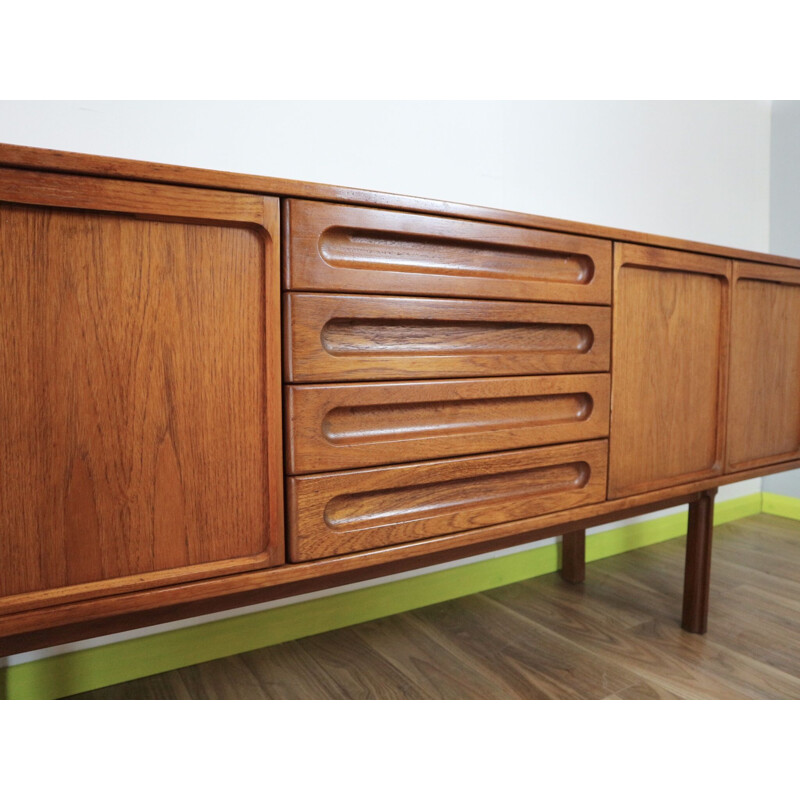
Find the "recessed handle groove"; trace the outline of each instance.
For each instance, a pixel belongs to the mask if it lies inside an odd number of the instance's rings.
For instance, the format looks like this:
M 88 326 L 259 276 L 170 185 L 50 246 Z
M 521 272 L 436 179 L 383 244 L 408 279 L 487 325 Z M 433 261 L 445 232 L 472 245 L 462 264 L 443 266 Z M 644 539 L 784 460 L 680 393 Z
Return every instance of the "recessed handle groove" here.
M 485 508 L 518 500 L 583 488 L 589 480 L 591 469 L 585 461 L 559 465 L 402 487 L 342 495 L 332 498 L 324 509 L 324 522 L 330 530 L 343 533 L 362 529 L 452 515 L 475 508 Z
M 320 234 L 318 245 L 320 255 L 325 262 L 334 267 L 475 278 L 505 279 L 581 285 L 589 283 L 594 275 L 594 263 L 588 255 L 553 251 L 539 248 L 509 245 L 479 241 L 468 241 L 416 234 L 380 231 L 342 226 L 331 226 Z
M 322 420 L 322 434 L 329 443 L 340 446 L 409 440 L 425 437 L 451 437 L 463 434 L 582 422 L 588 420 L 592 413 L 593 401 L 590 394 L 583 392 L 551 395 L 474 399 L 460 399 L 447 401 L 337 407 L 328 412 Z
M 321 343 L 326 352 L 334 356 L 384 356 L 396 354 L 405 356 L 426 355 L 446 356 L 470 354 L 483 355 L 518 353 L 542 353 L 571 355 L 588 353 L 595 339 L 592 330 L 588 325 L 543 322 L 463 321 L 412 319 L 380 319 L 332 318 L 321 329 Z

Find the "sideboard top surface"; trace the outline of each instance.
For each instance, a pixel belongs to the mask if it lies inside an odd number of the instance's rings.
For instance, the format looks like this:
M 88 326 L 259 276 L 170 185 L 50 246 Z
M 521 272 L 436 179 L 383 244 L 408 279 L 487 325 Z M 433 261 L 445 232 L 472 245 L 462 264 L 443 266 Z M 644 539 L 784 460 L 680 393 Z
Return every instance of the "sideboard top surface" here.
M 0 143 L 0 166 L 27 169 L 37 169 L 82 175 L 89 175 L 208 188 L 222 188 L 228 190 L 343 203 L 449 216 L 608 239 L 645 245 L 800 268 L 800 259 L 786 257 L 662 236 L 558 219 L 530 214 L 500 210 L 452 202 L 301 181 L 163 164 Z

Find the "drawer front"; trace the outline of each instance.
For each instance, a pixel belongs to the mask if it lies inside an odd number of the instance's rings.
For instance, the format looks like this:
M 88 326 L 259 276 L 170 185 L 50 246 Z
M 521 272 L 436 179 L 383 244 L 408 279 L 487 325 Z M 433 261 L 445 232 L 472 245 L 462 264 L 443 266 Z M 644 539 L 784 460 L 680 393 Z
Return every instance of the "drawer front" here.
M 304 561 L 464 531 L 604 501 L 606 488 L 607 441 L 595 441 L 419 464 L 293 478 L 289 479 L 289 551 L 292 561 Z
M 286 388 L 287 468 L 292 475 L 505 450 L 600 438 L 608 436 L 610 381 L 608 374 L 571 375 L 393 383 L 292 386 Z
M 559 373 L 605 372 L 609 367 L 610 335 L 610 310 L 604 307 L 392 297 L 290 293 L 285 296 L 286 350 L 285 373 L 289 382 L 304 382 L 546 374 Z
M 286 289 L 313 290 L 552 301 L 566 303 L 610 304 L 611 294 L 611 243 L 603 240 L 514 227 L 401 212 L 298 200 L 287 201 Z

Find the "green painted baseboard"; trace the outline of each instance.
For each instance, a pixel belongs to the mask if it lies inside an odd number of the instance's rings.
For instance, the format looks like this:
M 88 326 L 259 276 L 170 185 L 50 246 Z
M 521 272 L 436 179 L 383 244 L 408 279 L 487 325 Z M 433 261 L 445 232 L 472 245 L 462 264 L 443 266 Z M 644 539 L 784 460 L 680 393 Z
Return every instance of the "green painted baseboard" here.
M 800 499 L 766 492 L 762 494 L 762 512 L 795 520 L 800 520 Z
M 552 544 L 535 549 L 302 602 L 14 665 L 0 671 L 0 699 L 54 699 L 340 628 L 440 602 L 557 571 L 559 554 L 558 545 Z M 688 514 L 681 512 L 600 532 L 587 538 L 586 559 L 592 561 L 684 535 Z M 715 524 L 720 524 L 756 514 L 762 511 L 762 493 L 716 503 Z M 800 501 L 766 494 L 773 507 L 793 511 L 784 515 L 800 520 Z

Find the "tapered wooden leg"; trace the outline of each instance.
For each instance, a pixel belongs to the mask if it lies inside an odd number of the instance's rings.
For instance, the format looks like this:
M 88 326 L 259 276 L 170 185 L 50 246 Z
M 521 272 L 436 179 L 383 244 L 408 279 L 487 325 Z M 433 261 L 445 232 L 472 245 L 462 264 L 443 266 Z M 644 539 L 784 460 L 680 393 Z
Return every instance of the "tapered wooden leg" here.
M 718 489 L 704 491 L 699 499 L 689 504 L 688 536 L 686 550 L 682 627 L 689 632 L 700 634 L 706 633 L 708 615 L 713 524 L 714 498 Z
M 585 578 L 585 529 L 562 535 L 562 560 L 561 575 L 564 580 L 574 584 L 583 582 Z

